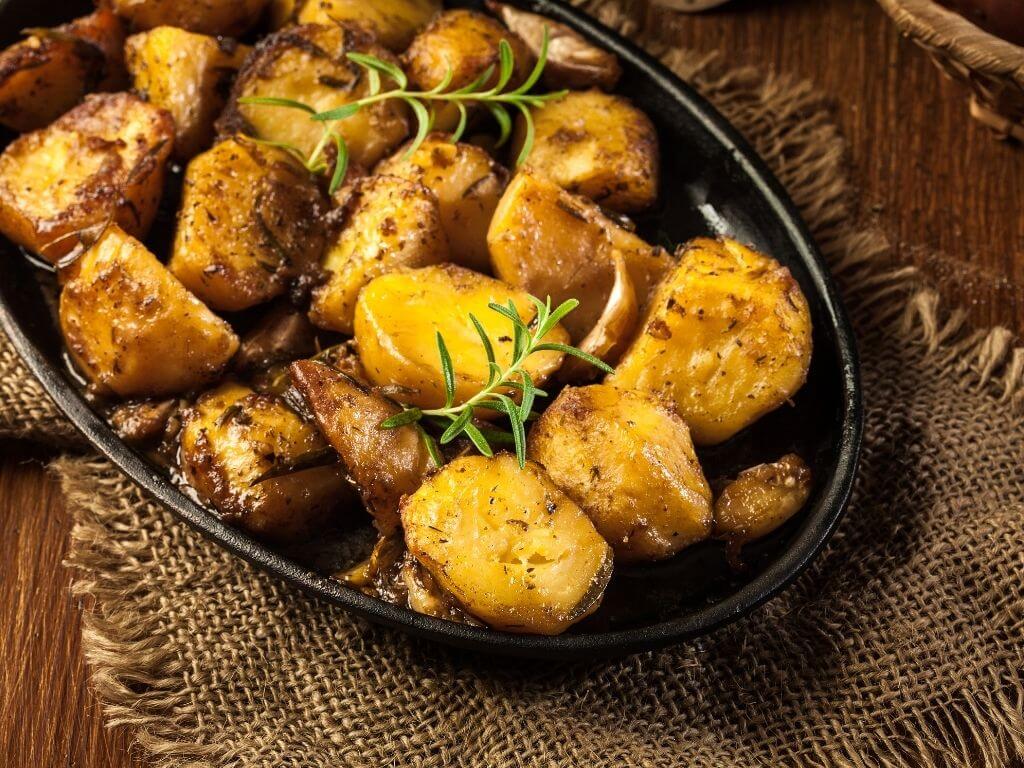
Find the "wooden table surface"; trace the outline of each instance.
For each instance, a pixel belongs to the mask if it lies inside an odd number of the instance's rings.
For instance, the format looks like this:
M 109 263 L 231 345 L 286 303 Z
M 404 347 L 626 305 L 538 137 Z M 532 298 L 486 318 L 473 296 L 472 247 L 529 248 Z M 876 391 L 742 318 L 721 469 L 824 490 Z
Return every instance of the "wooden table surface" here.
M 872 0 L 740 0 L 720 10 L 695 17 L 650 10 L 647 25 L 698 50 L 720 50 L 737 64 L 770 67 L 814 80 L 834 98 L 837 118 L 849 142 L 852 170 L 863 191 L 860 202 L 863 219 L 880 223 L 893 239 L 896 259 L 919 264 L 935 278 L 950 301 L 969 306 L 975 322 L 1024 329 L 1024 149 L 998 142 L 968 118 L 963 92 L 939 77 L 925 54 L 899 36 Z M 80 646 L 79 607 L 68 593 L 69 575 L 61 564 L 70 525 L 54 485 L 41 468 L 47 452 L 24 444 L 0 443 L 0 763 L 21 768 L 119 768 L 142 763 L 128 751 L 129 734 L 103 728 L 100 710 L 89 692 Z

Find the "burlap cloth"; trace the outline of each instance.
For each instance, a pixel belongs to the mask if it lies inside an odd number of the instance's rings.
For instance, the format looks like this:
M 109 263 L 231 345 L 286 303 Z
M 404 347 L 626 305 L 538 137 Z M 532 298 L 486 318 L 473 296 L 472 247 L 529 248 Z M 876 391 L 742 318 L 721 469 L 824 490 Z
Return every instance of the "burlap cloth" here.
M 1024 758 L 1024 599 L 1024 428 L 1020 410 L 1024 353 L 1007 331 L 969 332 L 960 314 L 941 311 L 935 294 L 917 283 L 913 271 L 886 268 L 886 242 L 877 232 L 857 233 L 851 228 L 841 142 L 819 95 L 806 84 L 750 71 L 727 71 L 714 61 L 676 51 L 664 59 L 706 95 L 750 138 L 792 192 L 835 271 L 860 335 L 868 421 L 862 472 L 850 511 L 828 549 L 794 586 L 752 616 L 699 642 L 616 661 L 557 666 L 476 658 L 356 621 L 339 609 L 309 600 L 202 539 L 143 497 L 102 459 L 63 457 L 56 464 L 75 523 L 70 559 L 77 594 L 92 596 L 95 607 L 84 617 L 83 644 L 109 722 L 131 725 L 156 766 L 327 766 L 444 765 L 740 766 L 769 765 L 930 766 L 1007 766 Z M 0 345 L 0 433 L 68 443 L 74 436 L 2 341 Z M 636 31 L 617 6 L 606 2 L 594 10 L 606 21 Z

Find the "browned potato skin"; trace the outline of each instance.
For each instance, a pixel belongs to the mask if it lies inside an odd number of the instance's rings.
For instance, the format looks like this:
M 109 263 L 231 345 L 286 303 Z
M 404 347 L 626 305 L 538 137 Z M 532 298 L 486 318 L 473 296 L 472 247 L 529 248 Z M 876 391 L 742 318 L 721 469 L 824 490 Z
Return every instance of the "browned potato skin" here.
M 75 276 L 67 282 L 60 296 L 59 317 L 67 348 L 78 368 L 101 390 L 125 397 L 170 395 L 190 390 L 216 380 L 238 348 L 238 339 L 227 324 L 191 295 L 142 244 L 112 224 L 92 247 L 81 256 Z
M 675 270 L 663 282 L 652 301 L 641 330 L 608 381 L 623 388 L 646 390 L 668 401 L 689 425 L 696 445 L 720 444 L 785 402 L 803 386 L 810 365 L 812 349 L 811 319 L 807 302 L 789 270 L 772 259 L 731 240 L 698 238 L 687 245 Z
M 712 529 L 712 493 L 701 469 L 686 423 L 650 394 L 620 390 L 606 384 L 565 389 L 531 429 L 528 442 L 529 457 L 543 466 L 554 483 L 581 507 L 615 551 L 616 563 L 664 559 L 709 536 Z
M 182 202 L 169 268 L 196 295 L 215 310 L 232 311 L 246 309 L 282 295 L 297 279 L 308 278 L 318 271 L 325 240 L 322 216 L 328 205 L 314 178 L 287 152 L 239 137 L 223 141 L 194 159 L 186 169 Z
M 238 384 L 226 383 L 202 396 L 185 415 L 179 455 L 180 468 L 188 484 L 217 509 L 226 521 L 258 537 L 278 541 L 292 541 L 308 538 L 347 498 L 347 486 L 342 468 L 336 463 L 256 482 L 263 475 L 280 463 L 294 462 L 300 457 L 330 450 L 319 432 L 273 395 L 257 394 Z
M 102 0 L 108 6 L 121 17 L 128 21 L 134 30 L 146 30 L 161 26 L 171 26 L 202 34 L 213 35 L 238 36 L 254 25 L 259 19 L 267 0 Z
M 397 53 L 404 51 L 409 45 L 417 32 L 442 10 L 441 0 L 342 0 L 309 0 L 302 5 L 297 16 L 298 23 L 332 24 L 337 22 L 358 24 L 365 27 L 374 34 L 383 46 Z
M 151 103 L 167 110 L 175 120 L 175 156 L 181 160 L 188 160 L 211 144 L 214 133 L 214 122 L 224 106 L 226 93 L 235 72 L 242 64 L 250 49 L 227 38 L 216 38 L 166 26 L 162 26 L 130 37 L 125 44 L 126 61 L 135 91 Z
M 398 511 L 401 498 L 419 488 L 425 476 L 434 466 L 416 428 L 409 426 L 386 430 L 379 428 L 380 423 L 402 411 L 397 405 L 361 385 L 353 379 L 321 362 L 299 361 L 289 366 L 293 382 L 310 407 L 321 431 L 340 456 L 382 535 L 392 534 L 400 525 Z
M 432 476 L 415 493 L 402 500 L 401 514 L 408 550 L 446 592 L 452 595 L 464 609 L 490 626 L 510 632 L 556 635 L 597 610 L 612 572 L 613 554 L 582 510 L 553 484 L 540 467 L 529 461 L 522 470 L 514 456 L 502 452 L 492 458 L 471 455 L 454 460 Z
M 448 261 L 449 249 L 436 198 L 425 186 L 396 177 L 380 175 L 356 181 L 349 200 L 335 220 L 337 235 L 326 251 L 322 267 L 329 274 L 328 281 L 314 290 L 310 316 L 315 325 L 350 335 L 354 332 L 355 305 L 360 290 L 375 277 L 403 267 L 414 268 Z
M 122 52 L 125 34 L 121 21 L 110 10 L 100 9 L 92 14 L 51 30 L 41 30 L 0 52 L 0 124 L 21 132 L 42 128 L 73 107 L 89 92 L 118 90 L 127 82 Z
M 377 166 L 377 173 L 395 175 L 424 185 L 436 195 L 442 219 L 451 248 L 451 260 L 459 265 L 484 273 L 490 272 L 490 261 L 487 243 L 487 232 L 495 210 L 508 181 L 508 171 L 492 159 L 485 150 L 467 143 L 452 143 L 442 134 L 432 134 L 410 157 L 404 147 Z
M 92 95 L 47 128 L 18 137 L 0 156 L 0 231 L 11 240 L 55 264 L 79 244 L 79 233 L 113 222 L 135 237 L 145 237 L 156 211 L 162 191 L 166 161 L 173 145 L 173 122 L 169 114 L 126 93 Z
M 370 34 L 359 28 L 334 24 L 330 26 L 309 24 L 284 28 L 262 40 L 238 73 L 228 105 L 216 126 L 222 136 L 241 132 L 263 139 L 292 145 L 308 156 L 323 137 L 322 126 L 301 113 L 285 107 L 239 104 L 241 97 L 282 97 L 299 101 L 319 111 L 340 107 L 369 94 L 369 81 L 362 70 L 347 59 L 346 53 L 357 52 L 371 55 L 397 64 L 395 57 L 375 42 Z M 406 105 L 398 100 L 389 100 L 362 109 L 355 115 L 333 124 L 345 140 L 352 161 L 367 168 L 374 165 L 405 139 L 409 131 L 409 117 Z M 384 88 L 392 87 L 386 77 Z
M 642 211 L 655 203 L 658 195 L 660 158 L 657 134 L 649 118 L 625 97 L 590 90 L 583 92 L 571 92 L 558 101 L 549 102 L 534 110 L 535 140 L 526 164 L 570 192 L 587 197 L 608 209 L 625 213 Z M 511 150 L 513 158 L 518 156 L 526 135 L 526 119 L 521 114 L 517 119 Z
M 565 319 L 565 325 L 575 343 L 585 337 L 597 322 L 605 307 L 615 281 L 614 250 L 620 252 L 626 264 L 641 308 L 645 307 L 651 291 L 672 266 L 672 259 L 663 249 L 651 246 L 604 215 L 594 203 L 565 191 L 550 181 L 531 171 L 521 171 L 513 178 L 495 211 L 487 237 L 494 274 L 501 279 L 536 296 L 551 296 L 555 304 L 575 297 L 581 305 Z

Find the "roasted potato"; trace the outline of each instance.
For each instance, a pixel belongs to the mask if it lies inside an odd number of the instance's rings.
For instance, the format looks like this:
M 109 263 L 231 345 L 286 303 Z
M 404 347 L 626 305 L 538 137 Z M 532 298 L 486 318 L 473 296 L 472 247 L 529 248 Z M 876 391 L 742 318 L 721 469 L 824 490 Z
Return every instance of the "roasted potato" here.
M 480 456 L 463 457 L 448 464 L 402 503 L 401 514 L 408 550 L 467 611 L 494 628 L 517 633 L 558 634 L 597 609 L 612 572 L 613 553 L 584 513 L 532 462 L 522 471 L 514 456 L 502 453 L 490 459 Z
M 624 97 L 591 90 L 583 92 L 570 92 L 560 100 L 548 102 L 531 112 L 535 128 L 534 144 L 525 164 L 567 190 L 591 199 L 607 209 L 627 213 L 642 211 L 657 200 L 659 180 L 659 152 L 658 137 L 650 118 Z M 512 144 L 512 157 L 518 156 L 527 135 L 526 119 L 519 114 Z
M 487 233 L 491 220 L 508 180 L 508 171 L 492 159 L 482 148 L 466 143 L 452 143 L 441 134 L 430 135 L 410 156 L 404 148 L 377 166 L 377 173 L 395 175 L 424 185 L 436 195 L 442 219 L 451 248 L 451 261 L 479 272 L 490 272 Z
M 215 35 L 237 36 L 248 30 L 259 20 L 267 0 L 104 0 L 117 14 L 129 22 L 134 30 L 146 30 L 161 26 L 171 26 L 202 34 Z
M 423 185 L 392 176 L 372 176 L 356 182 L 349 200 L 337 219 L 337 235 L 326 251 L 322 266 L 329 276 L 328 281 L 314 290 L 310 317 L 317 326 L 352 335 L 357 296 L 361 289 L 374 278 L 402 267 L 421 267 L 448 261 L 448 241 L 443 227 L 436 197 Z
M 60 296 L 59 310 L 60 324 L 69 352 L 77 367 L 101 390 L 124 397 L 169 395 L 190 390 L 216 380 L 238 348 L 239 341 L 229 326 L 189 293 L 142 244 L 112 223 L 79 260 L 75 274 L 66 284 Z
M 173 123 L 169 114 L 127 93 L 93 95 L 45 129 L 24 135 L 12 142 L 0 156 L 0 231 L 11 240 L 54 264 L 80 244 L 81 234 L 113 222 L 135 237 L 144 237 L 154 217 L 162 191 L 166 161 L 174 143 Z
M 296 279 L 315 273 L 326 241 L 322 218 L 327 202 L 313 177 L 287 152 L 239 137 L 224 141 L 193 159 L 186 170 L 182 202 L 169 267 L 185 286 L 216 310 L 238 311 L 282 295 Z
M 531 428 L 528 444 L 529 457 L 544 467 L 551 480 L 584 510 L 614 550 L 616 562 L 650 561 L 669 557 L 710 535 L 713 523 L 711 490 L 700 467 L 686 422 L 648 393 L 621 390 L 608 385 L 594 385 L 586 387 L 565 389 Z
M 214 134 L 214 122 L 223 108 L 231 80 L 250 49 L 227 38 L 216 38 L 167 26 L 160 26 L 148 31 L 131 36 L 125 46 L 126 63 L 136 91 L 150 103 L 167 110 L 175 120 L 175 156 L 186 161 L 210 145 Z
M 499 49 L 501 40 L 506 40 L 511 47 L 514 59 L 514 71 L 507 88 L 514 88 L 525 81 L 533 68 L 534 60 L 531 51 L 521 39 L 493 18 L 471 10 L 457 9 L 443 12 L 415 37 L 403 57 L 406 72 L 412 85 L 424 91 L 437 87 L 452 73 L 449 90 L 455 90 L 471 84 L 483 75 L 489 67 L 494 66 L 494 74 L 483 87 L 488 88 L 498 82 L 500 64 Z M 454 104 L 447 104 L 437 110 L 434 124 L 439 131 L 452 130 L 458 122 L 459 114 Z
M 374 0 L 370 2 L 363 0 L 309 0 L 302 7 L 297 16 L 298 23 L 330 24 L 339 22 L 362 25 L 374 34 L 383 46 L 397 53 L 404 51 L 409 45 L 417 32 L 428 24 L 442 9 L 441 0 Z
M 21 132 L 42 128 L 76 105 L 88 92 L 118 90 L 127 82 L 122 52 L 125 34 L 120 20 L 107 9 L 99 9 L 94 13 L 53 29 L 32 30 L 26 39 L 0 52 L 0 124 Z
M 501 279 L 536 296 L 551 296 L 556 303 L 572 298 L 581 301 L 579 308 L 566 318 L 565 325 L 574 341 L 584 338 L 602 316 L 615 282 L 615 251 L 619 252 L 626 264 L 639 304 L 643 308 L 652 289 L 671 268 L 672 259 L 663 249 L 651 246 L 604 215 L 594 203 L 569 193 L 533 172 L 520 171 L 508 186 L 492 219 L 487 238 L 494 274 Z
M 185 413 L 179 455 L 180 469 L 186 481 L 230 523 L 262 538 L 288 542 L 309 537 L 345 502 L 347 487 L 343 470 L 333 452 L 313 425 L 302 420 L 298 414 L 273 395 L 257 393 L 236 383 L 226 383 L 200 397 L 195 406 Z
M 623 388 L 646 390 L 666 399 L 689 425 L 696 445 L 718 445 L 791 398 L 804 384 L 811 360 L 812 332 L 809 307 L 790 271 L 773 260 L 730 239 L 713 240 L 698 238 L 685 247 L 679 264 L 661 285 L 653 299 L 641 331 L 622 358 L 609 382 Z
M 536 309 L 526 294 L 492 278 L 449 264 L 389 274 L 375 279 L 364 288 L 357 301 L 355 324 L 355 341 L 368 378 L 378 386 L 398 386 L 403 388 L 403 401 L 424 408 L 439 408 L 445 405 L 445 391 L 438 351 L 437 334 L 443 336 L 454 364 L 455 378 L 455 403 L 460 405 L 487 385 L 489 369 L 485 349 L 468 315 L 472 314 L 478 319 L 492 344 L 498 365 L 507 367 L 513 358 L 513 323 L 487 306 L 492 302 L 504 305 L 512 301 L 527 324 L 536 316 Z M 540 351 L 527 358 L 524 366 L 538 387 L 559 368 L 564 355 L 554 351 Z M 548 342 L 565 343 L 569 336 L 559 324 L 545 337 Z
M 339 454 L 382 535 L 389 535 L 397 529 L 400 523 L 398 515 L 399 503 L 404 495 L 414 492 L 421 484 L 425 475 L 434 465 L 416 428 L 410 425 L 392 429 L 380 429 L 380 423 L 402 411 L 397 405 L 363 386 L 350 377 L 322 363 L 311 361 L 298 361 L 289 366 L 292 380 L 312 411 L 321 431 Z
M 283 29 L 261 41 L 238 74 L 228 106 L 217 125 L 222 136 L 240 131 L 265 140 L 288 143 L 308 156 L 323 137 L 322 124 L 310 120 L 308 115 L 286 107 L 240 104 L 241 97 L 275 97 L 299 101 L 318 111 L 341 107 L 368 94 L 369 80 L 364 71 L 348 60 L 346 54 L 357 52 L 396 62 L 392 55 L 374 42 L 369 34 L 359 29 L 338 25 L 302 25 Z M 352 161 L 367 167 L 372 166 L 404 140 L 409 131 L 408 108 L 401 101 L 389 100 L 363 108 L 355 115 L 333 124 L 346 141 Z

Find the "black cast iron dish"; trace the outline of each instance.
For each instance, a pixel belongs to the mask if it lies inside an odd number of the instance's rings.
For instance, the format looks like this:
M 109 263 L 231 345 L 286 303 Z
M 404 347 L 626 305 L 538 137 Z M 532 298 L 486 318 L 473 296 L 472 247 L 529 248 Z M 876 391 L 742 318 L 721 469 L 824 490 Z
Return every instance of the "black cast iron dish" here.
M 319 573 L 311 556 L 285 557 L 226 524 L 178 490 L 167 477 L 126 446 L 84 401 L 62 362 L 62 343 L 36 268 L 8 241 L 0 239 L 4 276 L 0 284 L 0 321 L 28 366 L 62 410 L 96 448 L 182 520 L 228 550 L 310 593 L 374 621 L 455 646 L 503 654 L 548 658 L 583 658 L 640 651 L 705 634 L 746 614 L 783 589 L 811 562 L 833 532 L 849 499 L 859 455 L 862 427 L 858 364 L 852 332 L 829 274 L 786 192 L 735 130 L 696 93 L 638 48 L 581 13 L 552 0 L 516 0 L 512 3 L 562 21 L 620 57 L 625 73 L 619 88 L 653 118 L 659 130 L 663 157 L 661 207 L 637 222 L 649 241 L 678 243 L 701 234 L 728 234 L 774 256 L 790 268 L 809 300 L 814 323 L 814 358 L 808 382 L 791 407 L 782 408 L 721 447 L 701 453 L 710 478 L 795 450 L 814 468 L 815 488 L 805 510 L 780 531 L 744 550 L 749 569 L 736 575 L 727 567 L 720 546 L 710 543 L 693 547 L 665 563 L 618 569 L 599 612 L 559 637 L 515 635 L 438 620 L 362 595 Z M 29 0 L 0 0 L 0 43 L 9 44 L 22 27 L 57 25 L 88 10 L 87 2 L 40 3 Z M 148 241 L 166 240 L 174 219 L 163 215 Z M 449 6 L 480 7 L 482 2 L 463 0 Z

